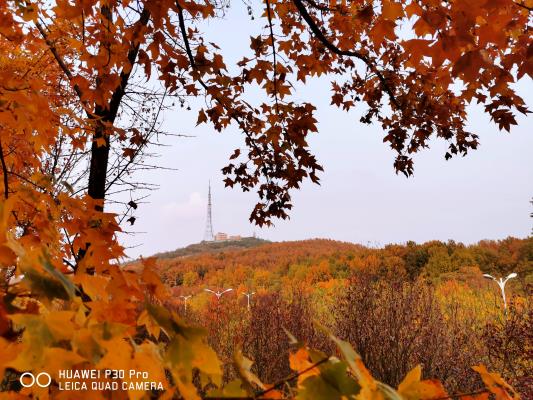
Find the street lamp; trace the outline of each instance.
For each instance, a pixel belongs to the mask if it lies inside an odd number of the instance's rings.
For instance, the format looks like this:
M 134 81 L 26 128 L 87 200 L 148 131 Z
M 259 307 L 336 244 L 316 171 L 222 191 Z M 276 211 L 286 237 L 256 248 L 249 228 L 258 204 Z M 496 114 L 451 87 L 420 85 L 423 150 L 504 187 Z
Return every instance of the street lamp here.
M 207 292 L 209 292 L 213 294 L 217 297 L 217 301 L 220 300 L 221 296 L 225 293 L 229 292 L 233 290 L 232 288 L 227 289 L 223 291 L 214 291 L 207 288 L 205 289 L 203 289 Z
M 504 309 L 506 312 L 507 308 L 507 304 L 505 292 L 505 286 L 508 280 L 517 277 L 517 273 L 512 272 L 514 273 L 509 274 L 505 279 L 501 278 L 497 279 L 489 274 L 483 274 L 483 277 L 494 280 L 498 285 L 500 287 L 504 304 Z
M 17 276 L 15 275 L 11 276 L 8 281 L 8 286 L 12 286 L 17 284 L 23 280 L 25 276 L 26 275 L 22 274 Z
M 187 304 L 188 300 L 193 296 L 191 295 L 186 295 L 188 296 L 180 295 L 182 296 L 178 296 L 182 299 L 183 299 L 184 303 L 184 310 L 186 313 L 187 309 Z
M 247 297 L 247 307 L 249 311 L 250 309 L 250 301 L 251 295 L 252 297 L 255 293 L 256 292 L 251 292 L 247 293 L 245 292 L 240 293 L 244 295 Z

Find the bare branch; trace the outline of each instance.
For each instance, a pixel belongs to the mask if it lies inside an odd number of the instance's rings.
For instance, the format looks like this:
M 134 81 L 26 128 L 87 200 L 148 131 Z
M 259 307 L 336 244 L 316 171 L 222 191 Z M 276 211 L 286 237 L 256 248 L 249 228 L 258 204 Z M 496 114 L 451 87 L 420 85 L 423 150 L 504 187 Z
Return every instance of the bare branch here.
M 71 82 L 73 78 L 73 75 L 61 57 L 56 48 L 53 42 L 49 39 L 47 34 L 43 26 L 39 21 L 35 21 L 36 26 L 46 43 L 48 47 L 52 53 L 58 64 L 61 69 Z M 80 88 L 77 84 L 73 85 L 74 90 L 80 99 L 82 101 L 82 92 Z
M 267 16 L 270 32 L 271 43 L 273 54 L 273 76 L 274 96 L 276 109 L 276 113 L 280 114 L 279 113 L 278 95 L 277 78 L 277 61 L 276 56 L 275 39 L 273 29 L 270 1 L 269 0 L 265 0 L 266 4 L 267 12 Z
M 8 173 L 4 157 L 2 143 L 0 138 L 0 160 L 2 169 L 4 186 L 4 195 L 5 199 L 8 199 L 9 195 Z

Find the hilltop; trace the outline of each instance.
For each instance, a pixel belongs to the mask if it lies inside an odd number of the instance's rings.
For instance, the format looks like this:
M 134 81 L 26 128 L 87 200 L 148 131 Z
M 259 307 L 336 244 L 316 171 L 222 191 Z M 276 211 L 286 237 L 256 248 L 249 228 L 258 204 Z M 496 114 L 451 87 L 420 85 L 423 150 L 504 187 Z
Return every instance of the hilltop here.
M 270 243 L 270 241 L 253 237 L 246 237 L 239 240 L 231 240 L 211 242 L 202 241 L 202 242 L 189 245 L 183 248 L 179 248 L 172 251 L 157 253 L 152 256 L 159 259 L 169 259 L 204 254 L 216 253 L 229 250 L 247 249 Z

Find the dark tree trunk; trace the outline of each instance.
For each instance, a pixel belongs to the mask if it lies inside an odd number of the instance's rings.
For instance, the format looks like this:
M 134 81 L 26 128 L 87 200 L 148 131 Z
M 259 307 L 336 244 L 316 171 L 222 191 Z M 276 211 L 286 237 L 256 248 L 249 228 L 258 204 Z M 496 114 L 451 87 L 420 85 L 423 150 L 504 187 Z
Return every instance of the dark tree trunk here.
M 102 123 L 98 122 L 96 127 L 96 131 L 92 142 L 90 168 L 88 187 L 88 195 L 94 199 L 102 200 L 102 204 L 95 207 L 99 211 L 103 211 L 106 188 L 106 183 L 110 145 L 109 135 L 106 132 L 105 127 Z

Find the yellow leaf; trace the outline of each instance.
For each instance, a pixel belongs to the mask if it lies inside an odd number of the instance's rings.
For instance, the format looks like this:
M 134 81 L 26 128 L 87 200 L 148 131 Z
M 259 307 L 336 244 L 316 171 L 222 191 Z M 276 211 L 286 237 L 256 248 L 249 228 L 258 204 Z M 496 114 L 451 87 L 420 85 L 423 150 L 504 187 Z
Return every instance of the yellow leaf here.
M 116 337 L 106 341 L 100 342 L 100 345 L 106 350 L 106 354 L 101 359 L 96 366 L 99 369 L 130 370 L 132 348 L 129 342 L 127 342 L 123 337 Z
M 76 283 L 81 284 L 84 292 L 93 300 L 107 299 L 109 295 L 106 289 L 109 279 L 105 277 L 98 275 L 78 274 L 75 278 Z
M 427 380 L 421 381 L 421 374 L 422 372 L 420 364 L 415 367 L 411 370 L 400 384 L 398 388 L 398 392 L 405 400 L 417 400 L 422 399 L 429 400 L 435 398 L 440 398 L 445 397 L 448 395 L 440 382 L 436 380 Z
M 77 329 L 73 321 L 75 313 L 71 311 L 54 311 L 44 315 L 43 317 L 51 334 L 52 334 L 55 341 L 60 341 L 64 340 L 68 341 L 72 339 L 75 329 Z
M 472 367 L 475 371 L 479 373 L 485 385 L 489 391 L 495 395 L 498 400 L 518 400 L 520 397 L 511 386 L 504 381 L 499 374 L 495 373 L 491 373 L 487 370 L 485 366 L 481 365 Z
M 82 356 L 89 360 L 98 360 L 103 353 L 103 349 L 98 343 L 88 329 L 80 329 L 75 332 L 71 343 L 73 350 Z
M 31 370 L 37 365 L 41 365 L 44 352 L 44 350 L 54 343 L 54 337 L 45 321 L 40 315 L 20 314 L 15 314 L 11 316 L 15 328 L 24 329 L 20 351 L 17 355 L 16 359 L 10 361 L 9 366 L 20 371 Z
M 8 341 L 1 337 L 0 338 L 0 380 L 2 380 L 4 376 L 5 369 L 7 368 L 9 363 L 15 359 L 20 351 L 21 345 L 17 343 L 13 343 Z
M 421 379 L 421 367 L 422 366 L 418 365 L 410 371 L 405 377 L 398 387 L 398 392 L 401 394 L 405 392 L 408 388 L 414 384 L 418 383 Z
M 165 372 L 163 368 L 163 361 L 161 356 L 159 347 L 155 344 L 151 342 L 144 343 L 137 347 L 133 357 L 132 368 L 138 371 L 142 371 L 147 372 L 150 381 L 166 383 L 166 379 Z
M 241 349 L 237 349 L 237 350 L 234 354 L 234 363 L 239 374 L 248 385 L 251 388 L 253 388 L 252 383 L 264 390 L 266 387 L 255 374 L 251 372 L 251 369 L 253 362 L 249 359 L 244 356 Z
M 150 335 L 151 335 L 155 338 L 158 339 L 161 331 L 161 329 L 158 324 L 154 322 L 154 321 L 146 310 L 143 310 L 141 314 L 138 319 L 137 323 L 140 327 L 144 325 Z
M 207 398 L 215 398 L 234 397 L 232 398 L 239 397 L 247 397 L 248 393 L 242 387 L 242 380 L 236 379 L 231 381 L 219 389 L 215 389 L 211 390 L 207 393 Z
M 167 294 L 168 290 L 166 286 L 162 282 L 160 276 L 150 269 L 145 267 L 142 273 L 142 278 L 143 282 L 147 287 L 149 291 L 159 298 L 163 297 Z
M 160 382 L 165 390 L 167 385 L 164 368 L 163 367 L 163 361 L 159 353 L 159 347 L 153 343 L 144 343 L 136 348 L 130 368 L 135 371 L 141 371 L 148 374 L 147 378 L 132 376 L 129 382 L 145 382 L 147 381 L 154 382 L 157 386 Z M 129 390 L 128 393 L 130 400 L 137 400 L 142 398 L 147 392 L 140 390 Z
M 71 351 L 66 350 L 62 348 L 49 348 L 44 350 L 43 359 L 43 363 L 41 371 L 43 370 L 49 373 L 56 379 L 58 379 L 60 370 L 70 370 L 76 365 L 86 361 L 85 359 L 81 357 L 77 354 Z
M 310 360 L 309 354 L 305 348 L 299 348 L 295 353 L 291 353 L 289 357 L 290 368 L 296 372 L 300 372 L 310 368 L 313 364 Z M 318 375 L 320 374 L 319 368 L 315 367 L 298 376 L 298 383 L 300 384 L 306 379 L 311 376 Z
M 363 389 L 367 388 L 371 391 L 377 391 L 377 383 L 361 360 L 361 358 L 359 358 L 354 361 L 357 367 L 358 375 L 358 381 L 360 385 L 361 385 Z

